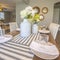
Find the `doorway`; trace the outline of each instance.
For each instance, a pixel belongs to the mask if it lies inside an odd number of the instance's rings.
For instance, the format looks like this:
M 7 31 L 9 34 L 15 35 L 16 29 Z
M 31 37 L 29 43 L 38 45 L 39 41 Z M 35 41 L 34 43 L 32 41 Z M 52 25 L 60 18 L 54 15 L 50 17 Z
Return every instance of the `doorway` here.
M 54 12 L 53 17 L 53 22 L 59 24 L 60 24 L 60 2 L 58 2 L 54 4 L 54 11 L 53 14 Z

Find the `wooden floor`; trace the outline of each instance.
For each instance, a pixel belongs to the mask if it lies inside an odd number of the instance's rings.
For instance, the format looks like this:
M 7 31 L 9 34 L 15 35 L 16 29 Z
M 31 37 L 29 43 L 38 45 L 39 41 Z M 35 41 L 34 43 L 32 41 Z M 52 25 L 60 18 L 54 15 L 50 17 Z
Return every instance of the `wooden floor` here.
M 56 38 L 56 42 L 60 52 L 60 32 L 59 30 Z M 59 57 L 55 60 L 60 60 L 60 55 Z
M 60 32 L 59 30 L 56 38 L 56 42 L 59 48 L 60 51 Z
M 56 42 L 60 52 L 60 31 L 59 31 L 56 38 Z M 8 33 L 12 35 L 14 36 L 20 33 L 18 32 L 20 31 L 15 31 L 11 33 Z M 42 59 L 36 56 L 34 56 L 33 60 L 45 60 L 43 59 Z M 56 60 L 60 60 L 60 55 L 57 59 L 53 59 Z

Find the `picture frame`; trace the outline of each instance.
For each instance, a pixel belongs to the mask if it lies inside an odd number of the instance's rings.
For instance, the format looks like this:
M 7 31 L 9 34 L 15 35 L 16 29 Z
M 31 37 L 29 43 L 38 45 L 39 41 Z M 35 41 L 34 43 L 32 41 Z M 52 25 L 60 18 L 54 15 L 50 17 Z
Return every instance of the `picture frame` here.
M 37 6 L 35 6 L 32 8 L 36 10 L 39 15 L 40 12 L 40 8 Z
M 41 21 L 44 20 L 44 15 L 42 14 L 40 14 L 40 19 Z
M 48 12 L 48 8 L 47 7 L 43 7 L 42 9 L 42 13 L 47 14 Z

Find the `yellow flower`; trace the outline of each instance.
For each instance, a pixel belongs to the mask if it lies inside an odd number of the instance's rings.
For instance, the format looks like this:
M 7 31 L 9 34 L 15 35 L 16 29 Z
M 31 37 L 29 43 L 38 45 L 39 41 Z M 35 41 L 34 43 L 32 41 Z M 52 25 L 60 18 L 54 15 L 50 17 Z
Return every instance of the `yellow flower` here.
M 32 23 L 38 23 L 40 20 L 40 15 L 39 14 L 35 14 L 32 21 L 34 22 Z
M 41 20 L 37 19 L 37 23 L 38 22 Z
M 39 17 L 39 14 L 35 14 L 33 18 L 35 20 L 39 19 L 40 15 Z

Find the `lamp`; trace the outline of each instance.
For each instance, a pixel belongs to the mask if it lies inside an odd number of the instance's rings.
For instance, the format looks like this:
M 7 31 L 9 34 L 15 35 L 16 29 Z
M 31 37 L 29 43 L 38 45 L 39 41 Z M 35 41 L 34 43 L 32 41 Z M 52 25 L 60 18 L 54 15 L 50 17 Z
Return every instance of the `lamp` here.
M 0 11 L 2 11 L 2 8 L 0 8 Z
M 2 6 L 0 4 L 0 11 L 2 11 Z

